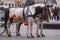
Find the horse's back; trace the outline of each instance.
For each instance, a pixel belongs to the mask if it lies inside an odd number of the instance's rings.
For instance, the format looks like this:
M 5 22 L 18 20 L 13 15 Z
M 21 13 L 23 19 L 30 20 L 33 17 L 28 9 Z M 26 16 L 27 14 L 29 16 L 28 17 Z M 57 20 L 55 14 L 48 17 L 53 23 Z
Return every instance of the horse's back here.
M 23 8 L 10 8 L 10 12 L 9 17 L 12 17 L 15 13 L 16 17 L 21 16 L 22 17 L 23 12 Z

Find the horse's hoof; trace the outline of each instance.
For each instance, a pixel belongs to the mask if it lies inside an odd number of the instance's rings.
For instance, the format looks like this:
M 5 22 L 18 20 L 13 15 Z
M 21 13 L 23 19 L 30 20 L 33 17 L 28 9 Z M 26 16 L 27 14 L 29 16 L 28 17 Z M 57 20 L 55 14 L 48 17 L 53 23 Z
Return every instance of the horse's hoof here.
M 40 35 L 37 35 L 37 37 L 40 37 Z
M 31 34 L 31 38 L 34 38 L 33 34 L 32 36 Z
M 20 36 L 20 34 L 15 35 L 18 36 Z
M 42 34 L 42 37 L 44 37 L 46 36 Z
M 28 35 L 27 38 L 30 38 Z
M 8 35 L 8 37 L 11 37 L 11 35 Z

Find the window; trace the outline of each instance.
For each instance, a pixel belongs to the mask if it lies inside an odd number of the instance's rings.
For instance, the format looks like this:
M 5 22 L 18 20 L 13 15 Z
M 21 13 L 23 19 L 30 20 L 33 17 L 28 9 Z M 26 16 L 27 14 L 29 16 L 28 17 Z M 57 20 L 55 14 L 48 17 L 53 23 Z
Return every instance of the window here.
M 7 5 L 7 3 L 4 4 Z
M 9 3 L 9 7 L 10 9 L 10 5 Z
M 17 7 L 17 4 L 15 4 L 15 7 Z
M 12 8 L 14 5 L 15 4 L 12 4 Z

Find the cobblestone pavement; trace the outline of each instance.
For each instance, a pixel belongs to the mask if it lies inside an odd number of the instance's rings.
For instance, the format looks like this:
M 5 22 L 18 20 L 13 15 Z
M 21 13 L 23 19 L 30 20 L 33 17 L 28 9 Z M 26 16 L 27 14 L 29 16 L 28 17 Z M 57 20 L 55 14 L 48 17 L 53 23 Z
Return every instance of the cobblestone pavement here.
M 0 36 L 0 40 L 60 40 L 60 30 L 52 29 L 45 29 L 43 30 L 43 34 L 45 34 L 45 37 L 41 37 L 37 38 L 35 34 L 36 34 L 36 25 L 32 25 L 34 26 L 33 29 L 33 35 L 35 35 L 35 38 L 28 38 L 30 39 L 26 38 L 26 29 L 27 27 L 22 24 L 21 29 L 21 36 L 17 37 L 15 32 L 16 32 L 15 28 L 16 26 L 15 25 L 11 25 L 11 29 L 10 27 L 12 34 L 11 32 L 12 36 L 13 37 L 7 37 L 6 33 L 5 33 L 1 35 Z M 1 30 L 0 31 L 2 30 L 0 27 Z

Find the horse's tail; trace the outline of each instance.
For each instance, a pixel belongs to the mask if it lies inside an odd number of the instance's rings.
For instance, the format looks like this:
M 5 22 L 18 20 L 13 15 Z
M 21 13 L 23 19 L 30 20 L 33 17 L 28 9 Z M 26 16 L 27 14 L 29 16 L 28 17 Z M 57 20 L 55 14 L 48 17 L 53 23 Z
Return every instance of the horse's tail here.
M 6 25 L 9 18 L 9 8 L 5 8 L 5 29 L 7 29 Z

